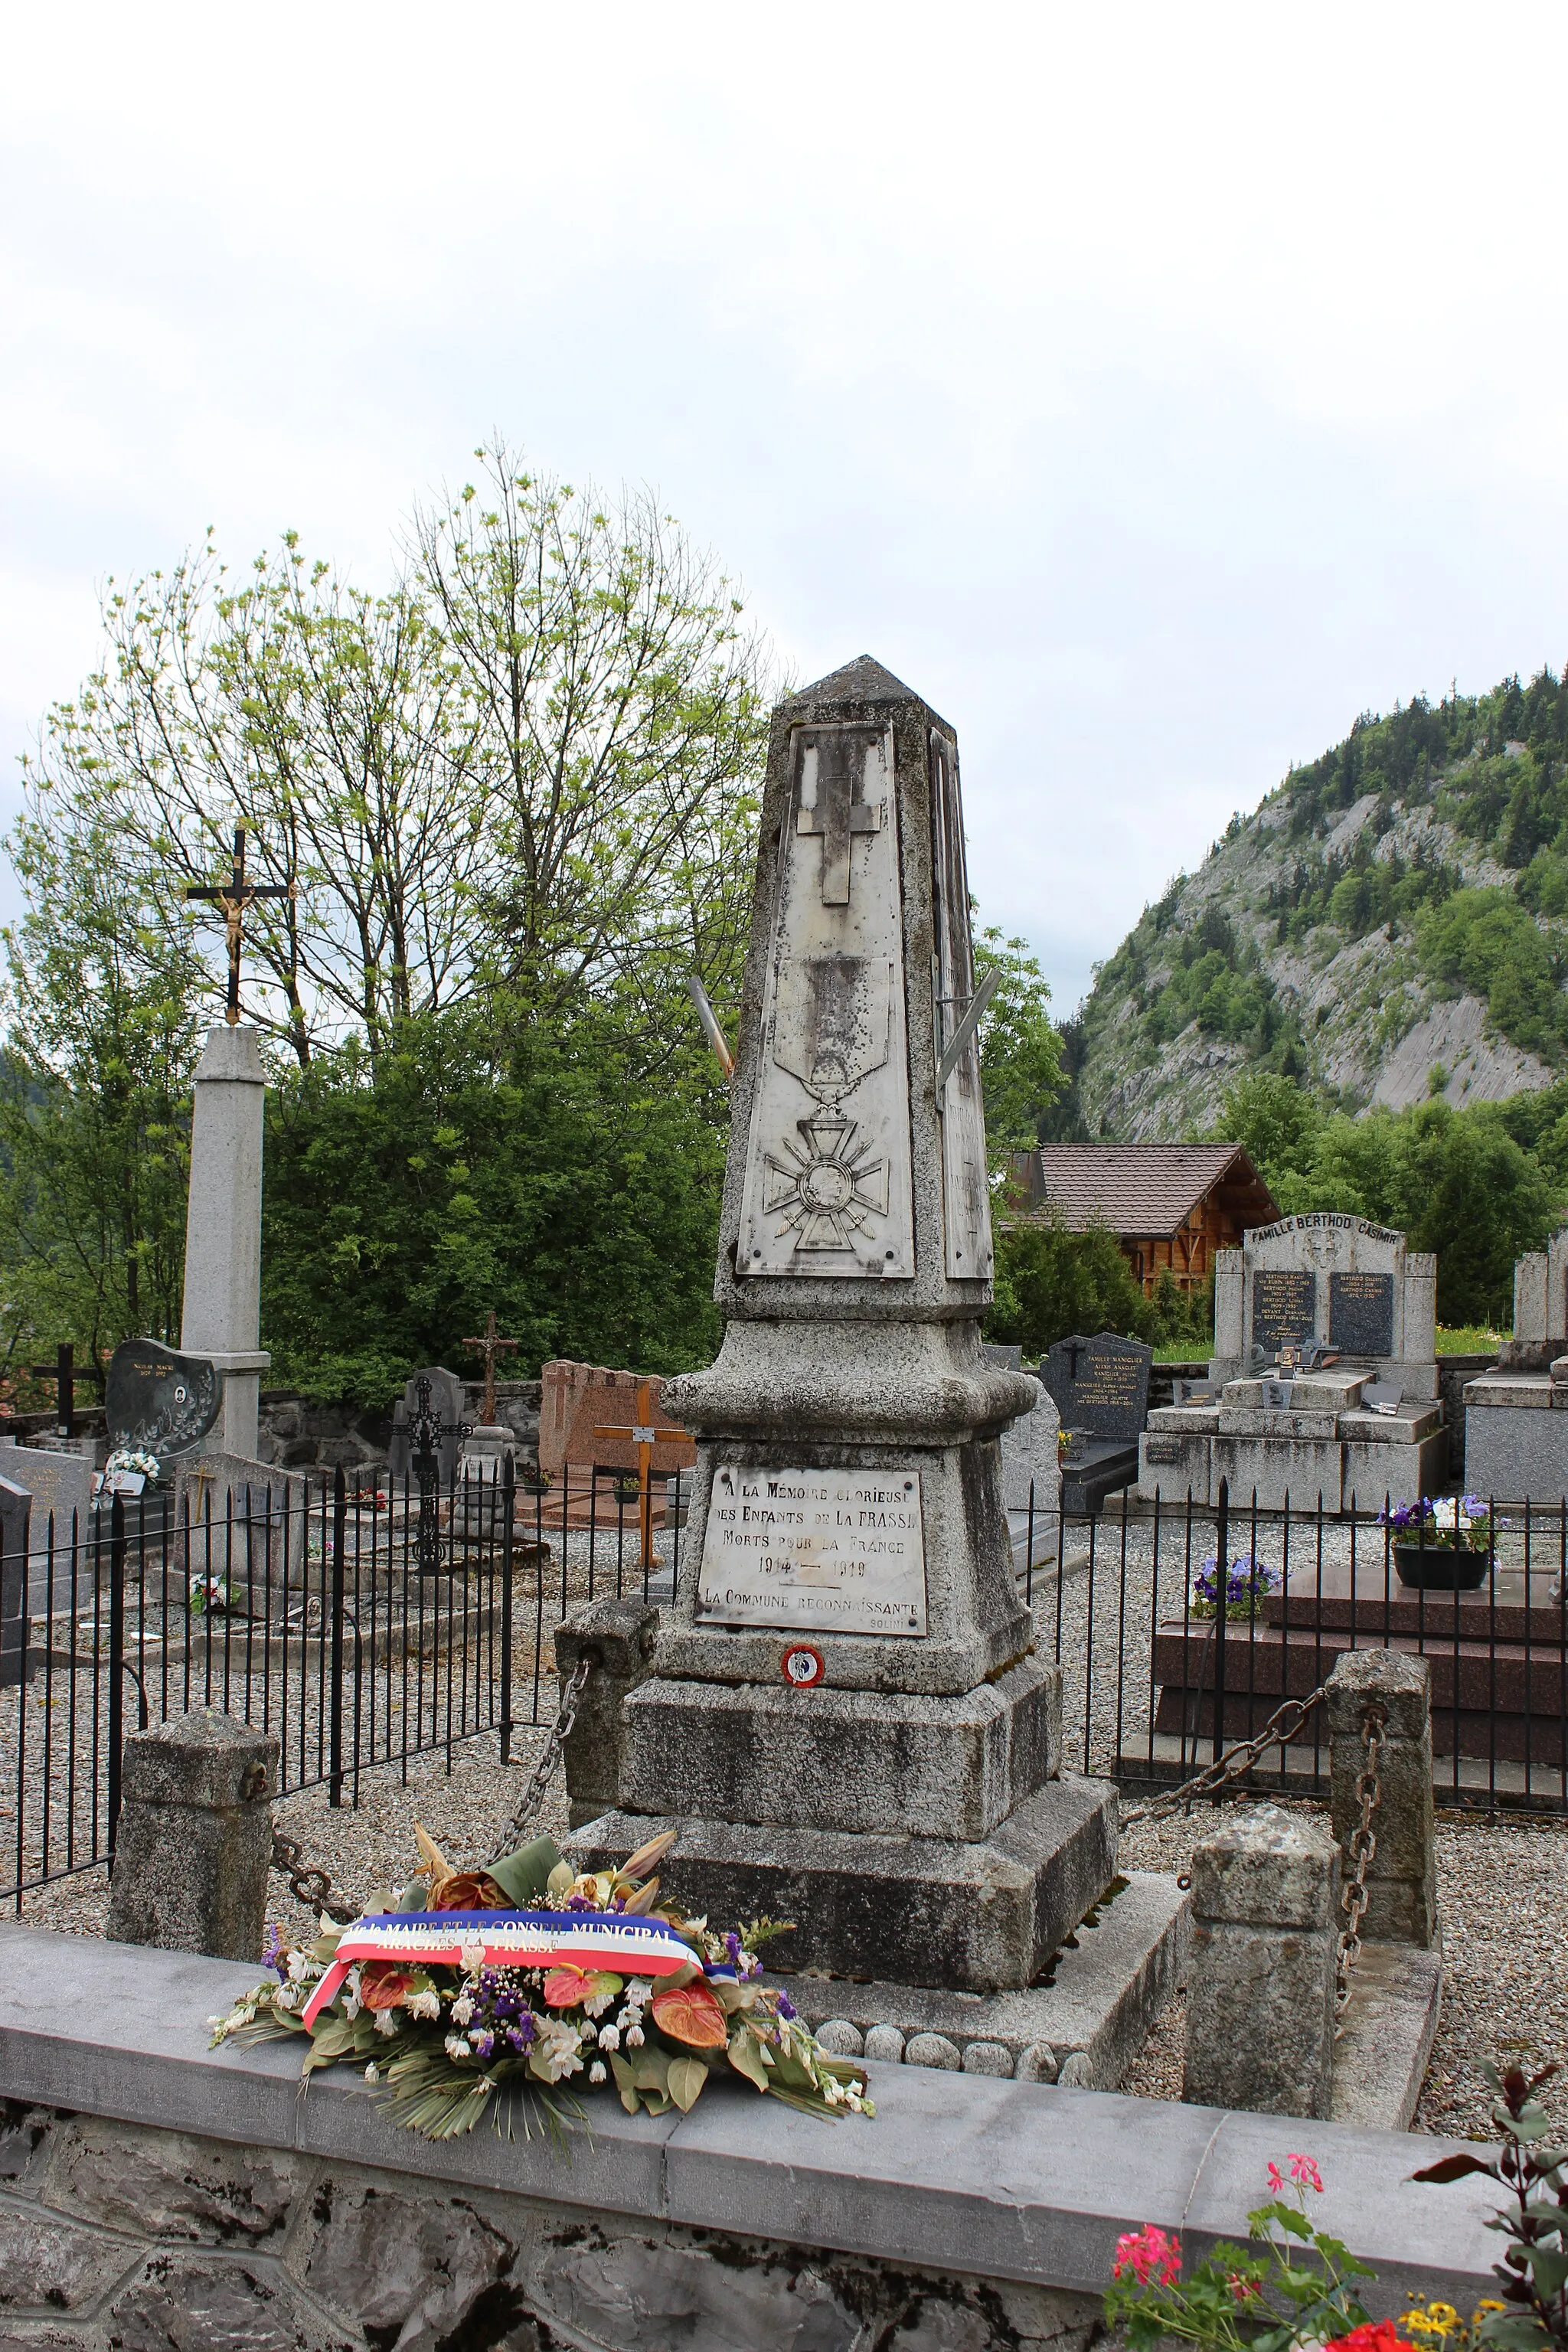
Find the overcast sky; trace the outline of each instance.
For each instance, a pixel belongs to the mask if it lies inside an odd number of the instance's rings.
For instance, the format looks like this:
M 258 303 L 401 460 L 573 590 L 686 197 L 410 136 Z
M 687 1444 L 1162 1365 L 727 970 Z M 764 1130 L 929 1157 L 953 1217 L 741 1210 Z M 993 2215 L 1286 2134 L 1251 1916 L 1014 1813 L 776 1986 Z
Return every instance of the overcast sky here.
M 1287 771 L 1343 734 L 1357 712 L 1568 657 L 1568 307 L 1563 298 L 1568 13 L 1558 7 L 964 5 L 462 5 L 80 6 L 8 11 L 0 123 L 0 809 L 16 805 L 16 755 L 93 660 L 100 583 L 171 561 L 210 523 L 236 562 L 292 527 L 367 585 L 384 579 L 401 521 L 495 429 L 567 479 L 645 483 L 730 566 L 800 677 L 871 651 L 958 727 L 974 883 L 984 916 L 1028 936 L 1067 1013 L 1147 899 Z

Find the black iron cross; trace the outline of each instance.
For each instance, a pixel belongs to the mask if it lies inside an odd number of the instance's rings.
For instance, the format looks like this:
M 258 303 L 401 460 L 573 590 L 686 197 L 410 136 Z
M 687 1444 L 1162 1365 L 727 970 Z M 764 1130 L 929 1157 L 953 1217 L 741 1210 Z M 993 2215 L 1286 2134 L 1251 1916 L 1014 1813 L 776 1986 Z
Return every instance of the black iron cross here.
M 88 1367 L 78 1370 L 74 1365 L 74 1346 L 67 1341 L 58 1346 L 55 1364 L 27 1367 L 36 1377 L 46 1378 L 52 1375 L 57 1380 L 57 1427 L 59 1437 L 70 1439 L 75 1433 L 74 1388 L 77 1382 L 84 1381 L 94 1382 L 102 1392 L 106 1377 L 100 1368 Z
M 827 905 L 848 905 L 850 898 L 850 854 L 853 835 L 877 833 L 880 828 L 880 809 L 856 797 L 856 785 L 862 780 L 865 742 L 836 732 L 816 738 L 815 798 L 809 807 L 802 803 L 797 815 L 797 832 L 802 835 L 817 835 L 823 840 L 821 900 Z
M 1069 1378 L 1075 1382 L 1077 1381 L 1079 1357 L 1087 1351 L 1085 1346 L 1079 1342 L 1075 1340 L 1068 1343 Z
M 438 1527 L 439 1448 L 447 1438 L 456 1438 L 460 1444 L 473 1434 L 472 1424 L 462 1419 L 454 1423 L 446 1423 L 434 1406 L 432 1383 L 426 1376 L 416 1381 L 415 1410 L 406 1422 L 412 1465 L 419 1489 L 419 1510 L 416 1532 L 416 1560 L 419 1574 L 435 1574 L 443 1563 Z
M 241 1018 L 239 994 L 242 923 L 245 911 L 258 899 L 297 898 L 297 885 L 259 886 L 247 881 L 245 870 L 245 827 L 242 822 L 235 825 L 232 875 L 226 884 L 211 886 L 186 886 L 186 898 L 211 900 L 223 908 L 228 953 L 228 974 L 226 1018 L 228 1026 L 237 1025 Z

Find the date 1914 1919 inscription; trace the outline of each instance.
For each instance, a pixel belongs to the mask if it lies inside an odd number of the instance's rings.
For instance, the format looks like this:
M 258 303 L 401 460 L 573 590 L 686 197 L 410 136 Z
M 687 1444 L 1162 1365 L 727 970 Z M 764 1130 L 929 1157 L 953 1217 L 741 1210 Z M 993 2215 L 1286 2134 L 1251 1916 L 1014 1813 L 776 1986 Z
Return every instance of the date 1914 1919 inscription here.
M 717 1465 L 704 1535 L 698 1606 L 699 1622 L 909 1637 L 924 1635 L 927 1624 L 920 1474 L 912 1470 L 756 1468 Z

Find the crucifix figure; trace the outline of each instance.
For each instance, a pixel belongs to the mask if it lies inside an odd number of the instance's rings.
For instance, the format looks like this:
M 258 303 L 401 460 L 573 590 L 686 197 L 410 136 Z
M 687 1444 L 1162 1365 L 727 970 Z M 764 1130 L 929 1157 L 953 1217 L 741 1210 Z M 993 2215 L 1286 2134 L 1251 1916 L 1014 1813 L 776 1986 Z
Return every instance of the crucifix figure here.
M 238 1025 L 241 1017 L 239 993 L 242 926 L 244 912 L 258 899 L 297 898 L 297 884 L 261 886 L 247 881 L 245 870 L 246 829 L 242 821 L 235 825 L 232 873 L 228 882 L 213 886 L 186 886 L 186 898 L 211 900 L 223 909 L 228 954 L 228 974 L 226 1021 L 230 1027 Z
M 498 1338 L 496 1312 L 493 1308 L 488 1312 L 485 1334 L 481 1337 L 463 1339 L 461 1344 L 465 1349 L 481 1355 L 486 1369 L 481 1412 L 481 1425 L 487 1428 L 495 1426 L 496 1403 L 495 1384 L 495 1360 L 497 1352 L 503 1349 L 515 1350 L 521 1344 L 517 1339 Z
M 649 1381 L 643 1380 L 638 1384 L 636 1409 L 637 1419 L 633 1425 L 595 1426 L 595 1436 L 630 1438 L 637 1450 L 638 1502 L 641 1567 L 645 1574 L 658 1565 L 652 1548 L 651 1466 L 656 1445 L 661 1440 L 692 1444 L 691 1434 L 679 1424 L 655 1422 Z
M 854 835 L 873 834 L 880 830 L 881 810 L 856 796 L 871 748 L 865 737 L 839 730 L 823 731 L 808 745 L 800 790 L 797 832 L 802 836 L 817 835 L 823 842 L 820 898 L 825 905 L 847 906 L 850 898 L 851 845 Z

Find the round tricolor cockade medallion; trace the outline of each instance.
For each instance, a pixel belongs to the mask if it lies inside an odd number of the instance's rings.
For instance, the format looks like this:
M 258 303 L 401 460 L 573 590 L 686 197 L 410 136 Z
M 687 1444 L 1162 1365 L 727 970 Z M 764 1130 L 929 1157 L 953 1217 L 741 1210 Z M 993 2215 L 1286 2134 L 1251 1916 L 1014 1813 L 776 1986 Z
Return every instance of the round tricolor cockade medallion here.
M 811 1644 L 795 1644 L 784 1651 L 782 1661 L 782 1669 L 784 1679 L 792 1687 L 804 1689 L 816 1685 L 825 1679 L 826 1666 L 822 1653 Z

